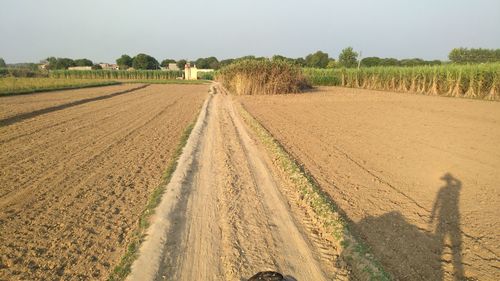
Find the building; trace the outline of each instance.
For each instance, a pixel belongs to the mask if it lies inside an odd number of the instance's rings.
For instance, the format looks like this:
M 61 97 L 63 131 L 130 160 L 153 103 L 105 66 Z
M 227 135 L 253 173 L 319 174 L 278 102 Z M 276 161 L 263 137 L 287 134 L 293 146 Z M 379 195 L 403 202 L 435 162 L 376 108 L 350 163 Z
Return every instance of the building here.
M 198 70 L 195 64 L 192 68 L 189 62 L 185 64 L 184 75 L 184 79 L 187 80 L 197 80 L 198 78 Z
M 68 70 L 92 70 L 92 66 L 76 66 L 74 67 L 68 67 Z
M 180 70 L 176 63 L 169 63 L 167 67 L 168 70 L 178 70 L 176 71 Z
M 118 70 L 119 68 L 117 64 L 100 63 L 99 65 L 100 65 L 103 70 Z

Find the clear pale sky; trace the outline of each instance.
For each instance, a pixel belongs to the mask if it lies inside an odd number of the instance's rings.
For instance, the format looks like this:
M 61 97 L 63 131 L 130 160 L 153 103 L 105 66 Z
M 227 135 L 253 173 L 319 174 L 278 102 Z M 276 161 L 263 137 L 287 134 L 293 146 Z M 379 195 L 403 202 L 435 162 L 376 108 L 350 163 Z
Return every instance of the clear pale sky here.
M 417 57 L 428 59 L 446 59 L 450 49 L 461 46 L 466 47 L 500 48 L 500 0 L 352 0 L 348 1 L 318 0 L 299 1 L 293 0 L 194 0 L 188 1 L 150 0 L 0 0 L 0 55 L 8 63 L 37 62 L 49 56 L 77 58 L 88 58 L 96 62 L 114 62 L 116 58 L 125 53 L 132 55 L 142 52 L 152 55 L 160 61 L 165 58 L 194 59 L 213 55 L 220 59 L 247 55 L 268 56 L 279 54 L 291 57 L 301 57 L 317 50 L 323 50 L 336 59 L 341 49 L 350 46 L 363 53 L 363 57 L 372 56 L 404 58 Z

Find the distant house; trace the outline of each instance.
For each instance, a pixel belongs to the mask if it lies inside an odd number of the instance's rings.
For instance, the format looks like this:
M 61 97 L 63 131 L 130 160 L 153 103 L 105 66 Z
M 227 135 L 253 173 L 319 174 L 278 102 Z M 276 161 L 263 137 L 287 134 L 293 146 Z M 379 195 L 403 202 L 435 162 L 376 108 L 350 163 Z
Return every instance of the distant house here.
M 185 66 L 184 75 L 184 79 L 187 80 L 198 80 L 198 75 L 199 73 L 203 73 L 214 72 L 214 69 L 198 69 L 195 64 L 192 68 L 189 62 Z
M 176 63 L 169 63 L 167 69 L 170 70 L 180 70 Z
M 41 61 L 40 62 L 38 65 L 38 68 L 41 70 L 47 70 L 49 66 L 49 62 L 45 60 Z
M 76 66 L 74 67 L 68 67 L 68 70 L 92 70 L 92 66 Z
M 99 64 L 103 70 L 118 70 L 119 68 L 117 64 L 101 63 Z
M 192 68 L 189 62 L 185 64 L 184 75 L 184 79 L 187 80 L 196 80 L 198 79 L 197 72 L 198 74 L 198 70 L 195 64 Z

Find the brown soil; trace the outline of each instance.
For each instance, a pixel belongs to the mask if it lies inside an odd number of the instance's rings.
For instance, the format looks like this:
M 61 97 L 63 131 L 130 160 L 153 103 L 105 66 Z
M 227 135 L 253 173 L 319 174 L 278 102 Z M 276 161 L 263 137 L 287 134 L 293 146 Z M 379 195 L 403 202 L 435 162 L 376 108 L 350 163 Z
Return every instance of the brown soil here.
M 149 87 L 113 97 L 45 113 L 0 128 L 0 280 L 104 280 L 123 254 L 131 232 L 136 226 L 139 215 L 144 208 L 151 191 L 160 183 L 162 174 L 171 158 L 180 139 L 181 133 L 196 116 L 208 90 L 207 85 L 150 85 Z M 21 112 L 34 111 L 44 107 L 53 107 L 77 99 L 108 94 L 138 86 L 127 85 L 0 98 L 0 115 L 4 117 Z
M 176 170 L 159 206 L 145 242 L 141 248 L 140 257 L 134 264 L 129 280 L 245 280 L 260 271 L 273 270 L 298 280 L 347 280 L 347 270 L 337 268 L 335 250 L 307 229 L 307 223 L 294 215 L 290 202 L 283 192 L 285 182 L 277 176 L 270 160 L 250 134 L 234 107 L 230 96 L 218 93 L 209 98 L 187 143 Z
M 17 95 L 0 97 L 0 120 L 26 113 L 33 112 L 47 108 L 58 106 L 80 100 L 102 96 L 134 88 L 140 86 L 139 84 L 125 84 L 121 85 L 115 85 L 103 87 L 60 91 L 38 93 L 27 95 Z
M 447 280 L 467 277 L 482 280 L 500 280 L 500 234 L 499 230 L 500 204 L 500 152 L 498 145 L 500 138 L 500 103 L 403 94 L 331 87 L 323 87 L 312 93 L 298 95 L 238 97 L 246 109 L 258 119 L 293 155 L 301 161 L 352 222 L 354 231 L 365 240 L 388 271 L 400 280 Z

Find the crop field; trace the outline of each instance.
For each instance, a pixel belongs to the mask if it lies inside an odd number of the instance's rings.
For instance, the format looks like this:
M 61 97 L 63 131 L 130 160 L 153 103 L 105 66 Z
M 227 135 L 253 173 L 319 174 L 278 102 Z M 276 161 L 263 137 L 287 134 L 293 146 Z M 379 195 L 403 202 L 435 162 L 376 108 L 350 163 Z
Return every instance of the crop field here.
M 304 69 L 304 73 L 313 85 L 338 86 L 367 89 L 399 92 L 428 95 L 457 97 L 492 100 L 500 100 L 500 64 L 496 63 L 490 63 L 488 64 L 458 65 L 454 64 L 439 66 L 399 67 L 375 67 L 356 69 Z
M 500 157 L 498 142 L 500 138 L 500 104 L 495 102 L 399 94 L 388 92 L 332 87 L 321 87 L 307 94 L 246 96 L 240 96 L 236 99 L 296 158 L 330 196 L 349 220 L 352 231 L 364 240 L 386 270 L 399 280 L 450 280 L 457 276 L 467 277 L 473 280 L 499 280 L 498 262 L 500 239 L 498 228 L 499 207 Z
M 63 79 L 41 78 L 22 78 L 9 77 L 5 78 L 0 78 L 0 95 L 23 94 L 43 91 L 78 88 L 101 86 L 118 84 L 118 82 L 106 80 L 86 79 Z
M 145 85 L 134 84 L 6 97 L 0 97 L 0 151 L 0 250 L 0 280 L 106 280 L 125 253 L 132 234 L 153 190 L 161 183 L 164 172 L 179 145 L 182 133 L 190 123 L 194 121 L 207 94 L 208 85 Z
M 182 76 L 183 71 L 173 71 L 151 70 L 136 70 L 132 71 L 124 70 L 55 70 L 49 72 L 49 77 L 53 78 L 88 79 L 111 79 L 115 80 L 117 79 L 150 80 L 170 80 L 175 79 Z

